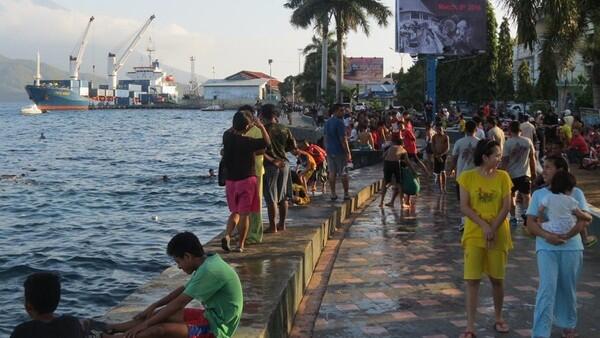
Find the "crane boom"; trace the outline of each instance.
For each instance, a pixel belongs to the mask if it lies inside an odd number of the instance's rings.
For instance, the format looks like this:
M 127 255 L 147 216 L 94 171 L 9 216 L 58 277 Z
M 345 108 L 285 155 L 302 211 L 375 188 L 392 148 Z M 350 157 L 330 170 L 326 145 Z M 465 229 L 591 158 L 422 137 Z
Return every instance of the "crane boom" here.
M 79 71 L 88 41 L 87 37 L 88 37 L 91 25 L 95 18 L 92 16 L 89 20 L 79 45 L 79 48 L 76 56 L 69 56 L 70 68 L 70 78 L 73 80 L 79 80 Z
M 140 41 L 141 37 L 147 29 L 152 21 L 155 19 L 155 15 L 152 15 L 144 24 L 135 36 L 121 57 L 116 62 L 116 55 L 109 52 L 108 57 L 108 65 L 109 75 L 108 73 L 110 89 L 115 89 L 117 86 L 117 74 L 126 61 L 133 51 L 138 42 Z

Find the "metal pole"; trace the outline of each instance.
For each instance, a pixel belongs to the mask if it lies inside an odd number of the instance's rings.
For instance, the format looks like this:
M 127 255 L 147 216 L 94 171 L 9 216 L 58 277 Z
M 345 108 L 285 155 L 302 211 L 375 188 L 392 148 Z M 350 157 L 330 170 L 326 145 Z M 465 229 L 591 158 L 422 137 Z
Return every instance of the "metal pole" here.
M 432 102 L 433 109 L 434 115 L 437 111 L 436 100 L 436 79 L 437 57 L 434 55 L 426 55 L 426 68 L 427 82 L 426 95 L 426 99 Z

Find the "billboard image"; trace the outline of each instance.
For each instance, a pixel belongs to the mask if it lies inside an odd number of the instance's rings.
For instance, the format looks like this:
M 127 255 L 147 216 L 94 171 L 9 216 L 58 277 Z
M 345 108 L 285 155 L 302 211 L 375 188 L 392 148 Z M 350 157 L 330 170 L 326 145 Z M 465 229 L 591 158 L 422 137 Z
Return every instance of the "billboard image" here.
M 396 51 L 401 53 L 420 54 L 461 55 L 472 54 L 478 51 L 487 49 L 487 5 L 486 0 L 396 0 Z
M 343 80 L 365 82 L 375 82 L 383 80 L 383 58 L 375 57 L 348 57 L 346 60 L 346 67 Z

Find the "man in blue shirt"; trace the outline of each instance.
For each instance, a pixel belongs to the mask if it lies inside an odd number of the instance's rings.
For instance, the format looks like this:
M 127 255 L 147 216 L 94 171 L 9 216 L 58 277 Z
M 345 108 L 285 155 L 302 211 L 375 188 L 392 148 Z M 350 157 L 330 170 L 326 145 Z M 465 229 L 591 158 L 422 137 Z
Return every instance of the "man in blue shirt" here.
M 344 199 L 349 201 L 350 197 L 348 191 L 349 187 L 348 176 L 348 170 L 347 165 L 352 159 L 347 137 L 345 131 L 345 127 L 343 122 L 344 108 L 342 104 L 335 104 L 330 111 L 331 115 L 325 124 L 324 130 L 325 144 L 327 155 L 327 160 L 329 171 L 329 179 L 331 191 L 331 201 L 337 200 L 336 187 L 336 177 L 341 175 L 344 192 Z

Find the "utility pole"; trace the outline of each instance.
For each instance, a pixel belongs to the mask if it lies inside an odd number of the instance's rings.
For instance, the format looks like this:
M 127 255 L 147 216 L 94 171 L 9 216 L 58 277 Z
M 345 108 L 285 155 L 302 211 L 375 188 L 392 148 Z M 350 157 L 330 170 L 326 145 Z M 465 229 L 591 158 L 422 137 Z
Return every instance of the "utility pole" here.
M 272 77 L 272 67 L 273 59 L 268 59 L 269 69 L 269 77 Z M 270 100 L 271 98 L 271 80 L 270 78 L 267 84 L 268 84 L 268 96 Z

